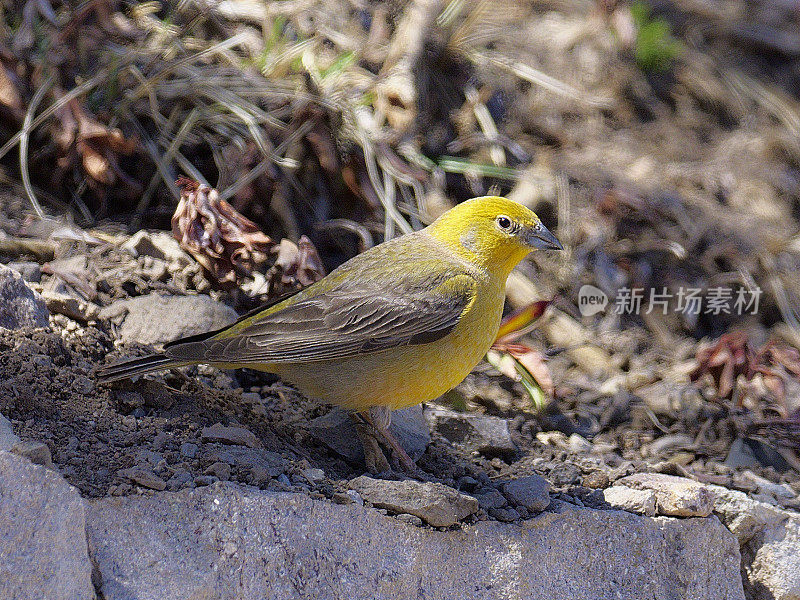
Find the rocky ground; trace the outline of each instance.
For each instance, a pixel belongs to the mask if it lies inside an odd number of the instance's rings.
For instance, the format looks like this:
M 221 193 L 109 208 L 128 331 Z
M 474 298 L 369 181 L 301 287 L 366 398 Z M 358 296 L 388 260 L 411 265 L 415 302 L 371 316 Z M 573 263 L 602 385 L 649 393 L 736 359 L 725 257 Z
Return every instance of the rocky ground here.
M 393 428 L 421 469 L 416 479 L 392 472 L 375 478 L 364 471 L 363 456 L 351 422 L 340 410 L 313 402 L 273 377 L 247 371 L 225 372 L 203 367 L 154 375 L 136 382 L 101 386 L 92 378 L 95 367 L 109 360 L 146 351 L 151 345 L 225 325 L 236 313 L 223 303 L 174 283 L 188 280 L 192 261 L 162 233 L 131 242 L 124 236 L 94 254 L 94 267 L 81 251 L 45 269 L 65 274 L 65 264 L 124 273 L 95 304 L 57 290 L 58 277 L 41 273 L 38 263 L 24 263 L 0 270 L 0 414 L 0 449 L 28 459 L 61 476 L 79 492 L 70 508 L 87 521 L 68 535 L 88 535 L 96 588 L 105 597 L 164 597 L 158 580 L 188 578 L 187 555 L 196 567 L 238 557 L 203 583 L 227 589 L 236 570 L 265 559 L 235 515 L 255 502 L 251 528 L 278 528 L 285 553 L 308 526 L 299 515 L 309 513 L 321 522 L 315 551 L 339 543 L 358 548 L 369 529 L 341 531 L 351 520 L 385 533 L 387 544 L 420 570 L 427 546 L 443 544 L 441 568 L 467 577 L 465 569 L 486 568 L 506 584 L 553 591 L 552 581 L 527 575 L 507 561 L 553 561 L 554 572 L 564 572 L 560 590 L 573 597 L 608 597 L 607 574 L 614 572 L 628 597 L 640 597 L 643 588 L 667 589 L 673 576 L 681 576 L 683 597 L 741 597 L 743 588 L 751 598 L 798 598 L 798 473 L 764 442 L 710 435 L 708 429 L 725 427 L 725 421 L 713 417 L 722 409 L 691 394 L 688 382 L 679 396 L 665 379 L 642 387 L 636 395 L 617 390 L 601 391 L 594 402 L 564 402 L 542 415 L 519 409 L 519 386 L 483 364 L 448 399 L 395 414 Z M 591 556 L 609 535 L 616 540 L 606 563 L 588 565 L 595 592 L 585 592 L 558 548 L 584 547 Z M 626 536 L 655 536 L 666 555 L 650 549 L 638 567 L 624 561 L 635 548 Z M 189 542 L 174 548 L 165 541 L 197 534 L 193 524 L 215 531 L 211 549 Z M 276 591 L 252 574 L 240 595 L 248 597 L 274 590 L 278 597 L 303 597 L 299 591 Z M 498 535 L 503 541 L 494 560 L 478 557 L 482 539 Z M 356 559 L 343 554 L 312 565 L 316 572 Z M 463 559 L 448 558 L 465 534 L 474 546 Z M 479 574 L 470 585 L 487 588 L 475 597 L 503 597 Z M 7 470 L 2 475 L 4 494 L 25 485 Z M 318 591 L 332 583 L 322 574 L 301 584 Z M 426 581 L 434 598 L 448 593 L 442 581 Z M 151 270 L 170 278 L 171 290 L 146 275 Z M 350 597 L 343 585 L 317 597 Z M 139 280 L 138 296 L 125 293 L 126 281 Z M 288 568 L 298 568 L 299 553 L 282 557 Z M 709 422 L 703 439 L 690 420 Z M 696 571 L 699 558 L 715 561 L 704 572 Z M 624 569 L 644 568 L 647 576 L 619 574 Z M 667 570 L 649 564 L 673 555 Z M 15 462 L 36 478 L 52 476 Z M 365 561 L 375 569 L 396 569 L 387 563 Z M 413 598 L 408 573 L 397 574 Z M 159 575 L 146 567 L 155 561 L 165 565 Z M 218 500 L 226 507 L 220 521 L 214 513 Z M 643 517 L 622 517 L 617 508 Z M 729 529 L 717 529 L 715 514 Z M 592 431 L 591 416 L 603 427 Z

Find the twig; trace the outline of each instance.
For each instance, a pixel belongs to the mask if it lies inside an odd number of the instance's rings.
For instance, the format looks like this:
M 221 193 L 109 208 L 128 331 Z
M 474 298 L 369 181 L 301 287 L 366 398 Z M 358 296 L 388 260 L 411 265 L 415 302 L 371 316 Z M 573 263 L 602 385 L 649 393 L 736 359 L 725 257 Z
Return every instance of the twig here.
M 343 229 L 351 232 L 358 236 L 361 241 L 360 248 L 360 252 L 370 248 L 374 245 L 374 240 L 369 230 L 363 225 L 348 219 L 341 219 L 331 219 L 325 222 L 320 223 L 316 225 L 317 229 L 324 231 L 335 229 Z
M 198 110 L 195 106 L 189 113 L 170 144 L 167 148 L 166 153 L 158 159 L 166 165 L 172 161 L 175 155 L 178 151 L 186 136 L 198 119 Z M 153 174 L 137 205 L 136 214 L 143 214 L 149 204 L 150 199 L 154 191 L 159 180 L 159 174 L 166 171 L 163 165 L 162 168 L 158 168 L 156 173 Z
M 506 165 L 506 157 L 503 147 L 496 142 L 499 133 L 496 125 L 486 105 L 481 101 L 477 90 L 472 85 L 468 85 L 465 90 L 466 100 L 470 103 L 476 120 L 483 133 L 490 142 L 489 152 L 493 163 L 497 166 L 502 167 Z
M 247 173 L 243 176 L 238 178 L 237 181 L 220 193 L 220 198 L 226 200 L 234 196 L 241 188 L 250 183 L 267 171 L 272 163 L 285 168 L 295 168 L 299 166 L 295 160 L 286 158 L 282 156 L 286 149 L 297 140 L 306 135 L 314 126 L 314 122 L 310 120 L 306 121 L 290 135 L 268 156 L 268 160 L 262 161 Z
M 38 106 L 52 86 L 54 77 L 50 75 L 35 93 L 32 98 L 25 116 L 20 134 L 20 168 L 23 185 L 27 195 L 35 211 L 40 219 L 44 218 L 44 213 L 37 199 L 31 184 L 28 166 L 28 154 L 29 138 L 32 127 L 33 116 Z
M 27 255 L 34 255 L 38 260 L 45 261 L 52 261 L 55 255 L 56 246 L 53 242 L 29 238 L 21 238 L 14 237 L 10 238 L 0 238 L 0 254 L 13 257 Z

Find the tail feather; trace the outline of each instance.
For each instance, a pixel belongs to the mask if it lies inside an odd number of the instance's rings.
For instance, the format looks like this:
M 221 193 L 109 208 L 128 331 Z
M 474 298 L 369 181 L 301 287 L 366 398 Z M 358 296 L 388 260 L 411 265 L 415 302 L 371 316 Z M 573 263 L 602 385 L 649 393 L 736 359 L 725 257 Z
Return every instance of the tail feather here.
M 125 360 L 102 367 L 95 373 L 99 382 L 109 382 L 132 377 L 150 372 L 178 366 L 184 366 L 191 363 L 174 359 L 169 357 L 164 354 L 153 354 L 148 356 Z

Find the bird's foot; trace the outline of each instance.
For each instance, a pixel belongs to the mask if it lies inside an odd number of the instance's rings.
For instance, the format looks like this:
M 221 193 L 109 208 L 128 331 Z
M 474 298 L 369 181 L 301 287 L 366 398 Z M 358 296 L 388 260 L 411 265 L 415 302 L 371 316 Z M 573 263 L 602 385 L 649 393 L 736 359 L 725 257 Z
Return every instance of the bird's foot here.
M 358 422 L 368 426 L 370 435 L 359 433 L 365 452 L 365 460 L 367 468 L 373 473 L 379 473 L 392 470 L 377 442 L 378 438 L 382 441 L 391 449 L 393 462 L 405 474 L 420 479 L 421 471 L 389 429 L 391 421 L 391 410 L 385 407 L 373 407 L 366 411 L 359 413 L 357 421 L 357 431 L 359 431 Z M 375 456 L 377 451 L 379 458 Z
M 377 431 L 374 426 L 362 419 L 355 418 L 355 423 L 356 431 L 364 449 L 365 463 L 368 472 L 374 475 L 388 473 L 392 470 L 391 466 L 379 444 L 377 435 Z

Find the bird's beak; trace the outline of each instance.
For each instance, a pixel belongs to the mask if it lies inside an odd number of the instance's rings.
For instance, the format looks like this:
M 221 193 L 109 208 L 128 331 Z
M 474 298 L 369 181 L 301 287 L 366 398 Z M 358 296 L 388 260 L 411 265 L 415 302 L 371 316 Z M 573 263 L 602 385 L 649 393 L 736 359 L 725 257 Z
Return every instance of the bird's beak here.
M 537 226 L 528 228 L 525 235 L 525 242 L 530 246 L 534 248 L 546 250 L 563 250 L 563 246 L 558 240 L 543 224 L 539 223 Z

